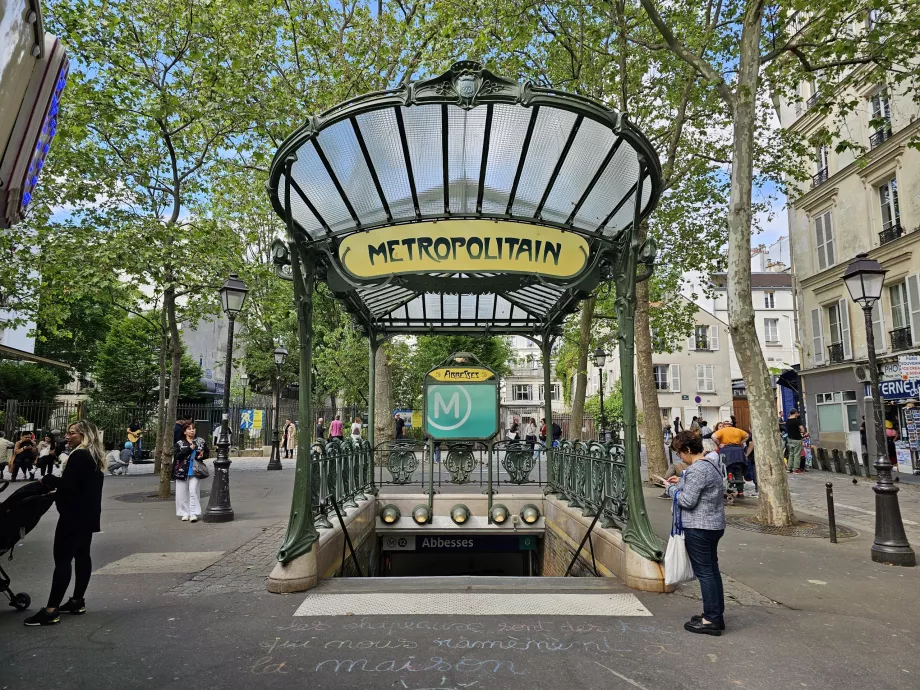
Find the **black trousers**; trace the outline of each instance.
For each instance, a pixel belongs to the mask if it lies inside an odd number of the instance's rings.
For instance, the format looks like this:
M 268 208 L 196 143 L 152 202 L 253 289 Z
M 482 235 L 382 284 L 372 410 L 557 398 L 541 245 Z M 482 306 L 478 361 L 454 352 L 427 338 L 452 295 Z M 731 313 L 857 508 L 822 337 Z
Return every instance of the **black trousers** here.
M 41 472 L 41 476 L 43 477 L 47 474 L 53 474 L 54 460 L 53 456 L 48 455 L 43 457 L 39 458 L 38 462 L 38 466 Z
M 55 566 L 52 578 L 52 584 L 47 606 L 49 608 L 58 608 L 63 600 L 72 577 L 72 561 L 75 572 L 75 582 L 73 598 L 82 599 L 89 583 L 92 567 L 90 550 L 93 533 L 90 529 L 66 523 L 64 519 L 59 519 L 56 528 L 53 549 Z

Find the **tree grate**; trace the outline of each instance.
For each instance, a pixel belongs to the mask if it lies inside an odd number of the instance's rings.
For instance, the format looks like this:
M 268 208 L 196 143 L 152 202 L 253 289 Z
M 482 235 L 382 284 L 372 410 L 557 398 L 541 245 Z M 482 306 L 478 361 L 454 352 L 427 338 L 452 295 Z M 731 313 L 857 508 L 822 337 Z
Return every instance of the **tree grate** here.
M 732 526 L 744 530 L 780 536 L 815 538 L 830 538 L 829 524 L 825 521 L 813 518 L 807 520 L 800 520 L 795 526 L 777 527 L 761 524 L 754 516 L 726 516 L 726 523 Z M 851 538 L 859 535 L 851 528 L 838 524 L 836 524 L 837 538 Z

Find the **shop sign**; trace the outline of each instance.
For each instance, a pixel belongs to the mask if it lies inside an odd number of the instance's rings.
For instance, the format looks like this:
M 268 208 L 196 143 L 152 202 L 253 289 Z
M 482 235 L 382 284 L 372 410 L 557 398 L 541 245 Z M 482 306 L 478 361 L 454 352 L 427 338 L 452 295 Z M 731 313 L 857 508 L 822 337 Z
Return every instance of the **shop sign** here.
M 888 379 L 900 378 L 901 374 L 900 365 L 895 362 L 883 364 L 880 368 L 883 378 Z
M 918 397 L 920 388 L 920 377 L 910 380 L 888 380 L 880 382 L 880 391 L 881 395 L 884 400 L 899 400 Z M 865 385 L 865 397 L 871 397 L 871 388 L 869 384 Z
M 905 381 L 920 379 L 920 355 L 900 355 L 898 358 L 898 365 L 901 379 Z
M 479 367 L 468 367 L 464 368 L 456 367 L 450 368 L 442 368 L 431 371 L 428 375 L 438 381 L 447 382 L 479 382 L 492 379 L 496 376 L 491 370 Z
M 404 536 L 390 535 L 384 536 L 381 545 L 383 551 L 417 551 L 421 552 L 470 551 L 504 552 L 515 551 L 531 551 L 537 548 L 537 535 L 486 535 L 449 533 L 440 534 L 408 535 Z
M 585 239 L 576 234 L 552 228 L 505 221 L 465 220 L 447 220 L 385 227 L 346 236 L 339 247 L 340 262 L 354 278 L 369 279 L 398 275 L 438 272 L 493 272 L 534 274 L 556 278 L 573 278 L 585 269 L 589 254 L 589 246 Z

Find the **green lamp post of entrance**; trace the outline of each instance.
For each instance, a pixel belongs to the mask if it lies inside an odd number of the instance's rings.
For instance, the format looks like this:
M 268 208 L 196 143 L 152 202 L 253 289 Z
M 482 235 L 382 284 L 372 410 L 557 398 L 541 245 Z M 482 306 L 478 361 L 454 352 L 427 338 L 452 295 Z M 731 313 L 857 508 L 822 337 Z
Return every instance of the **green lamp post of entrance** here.
M 203 516 L 204 522 L 224 522 L 233 520 L 234 515 L 230 500 L 229 475 L 230 460 L 229 453 L 231 442 L 229 429 L 230 385 L 231 378 L 235 319 L 242 310 L 249 289 L 236 273 L 232 273 L 219 291 L 223 310 L 228 316 L 228 334 L 224 375 L 223 410 L 220 435 L 217 444 L 217 451 L 214 463 L 214 474 L 208 506 Z
M 848 267 L 843 277 L 851 298 L 860 305 L 864 313 L 870 376 L 871 396 L 874 402 L 873 411 L 877 481 L 873 489 L 876 495 L 876 507 L 875 538 L 871 549 L 872 561 L 903 566 L 916 566 L 915 555 L 907 540 L 901 516 L 897 494 L 899 490 L 892 480 L 892 465 L 888 457 L 884 423 L 883 403 L 881 398 L 872 320 L 872 310 L 877 301 L 881 298 L 886 271 L 878 261 L 871 259 L 864 253 L 860 253 Z M 868 449 L 872 451 L 871 444 L 867 443 Z

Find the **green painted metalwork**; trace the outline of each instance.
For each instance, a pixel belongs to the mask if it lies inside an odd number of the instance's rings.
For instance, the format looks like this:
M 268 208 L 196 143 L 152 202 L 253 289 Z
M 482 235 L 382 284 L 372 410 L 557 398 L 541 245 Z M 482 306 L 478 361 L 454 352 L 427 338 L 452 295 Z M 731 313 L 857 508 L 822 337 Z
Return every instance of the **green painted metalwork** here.
M 447 469 L 451 476 L 451 482 L 455 484 L 464 484 L 469 482 L 469 478 L 475 466 L 476 462 L 473 452 L 473 445 L 458 443 L 449 445 L 446 459 L 442 460 L 443 466 Z
M 413 474 L 419 466 L 419 460 L 415 451 L 415 441 L 395 441 L 387 445 L 389 451 L 386 460 L 386 469 L 390 472 L 393 484 L 405 484 L 410 482 Z
M 537 463 L 530 442 L 518 441 L 511 441 L 498 446 L 499 451 L 504 450 L 505 454 L 502 461 L 502 465 L 508 473 L 511 483 L 520 485 L 530 481 L 530 474 Z

